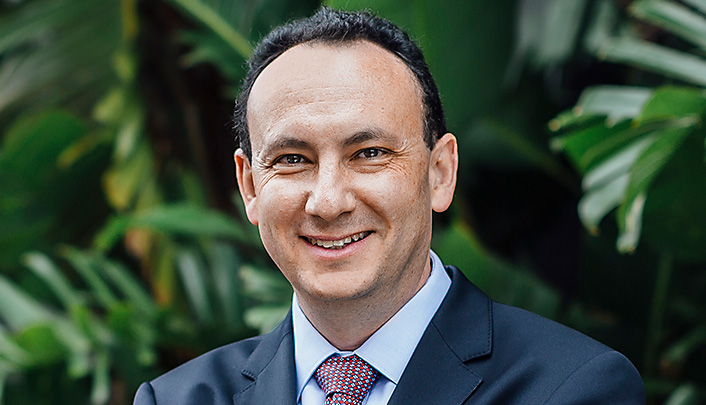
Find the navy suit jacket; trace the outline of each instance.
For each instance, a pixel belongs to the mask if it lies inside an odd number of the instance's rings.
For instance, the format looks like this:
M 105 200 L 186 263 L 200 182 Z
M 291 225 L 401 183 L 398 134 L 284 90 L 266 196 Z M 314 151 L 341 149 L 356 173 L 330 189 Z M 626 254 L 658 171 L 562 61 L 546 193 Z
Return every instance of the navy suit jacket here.
M 448 266 L 447 270 L 452 278 L 450 290 L 424 333 L 388 404 L 645 404 L 644 388 L 640 376 L 633 366 L 623 355 L 571 329 L 526 311 L 494 302 L 467 280 L 458 269 Z M 168 404 L 235 404 L 296 405 L 296 387 L 291 312 L 284 321 L 271 333 L 218 348 L 191 361 L 140 387 L 135 398 L 135 405 Z

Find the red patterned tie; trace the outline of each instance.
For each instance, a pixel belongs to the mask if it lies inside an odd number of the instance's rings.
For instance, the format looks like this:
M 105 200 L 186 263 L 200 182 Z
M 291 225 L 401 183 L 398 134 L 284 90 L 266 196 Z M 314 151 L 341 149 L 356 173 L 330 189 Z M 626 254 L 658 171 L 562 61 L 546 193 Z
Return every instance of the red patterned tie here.
M 360 405 L 369 392 L 372 386 L 378 377 L 379 373 L 366 362 L 356 355 L 344 357 L 331 356 L 318 367 L 315 374 L 315 379 L 326 395 L 325 405 Z

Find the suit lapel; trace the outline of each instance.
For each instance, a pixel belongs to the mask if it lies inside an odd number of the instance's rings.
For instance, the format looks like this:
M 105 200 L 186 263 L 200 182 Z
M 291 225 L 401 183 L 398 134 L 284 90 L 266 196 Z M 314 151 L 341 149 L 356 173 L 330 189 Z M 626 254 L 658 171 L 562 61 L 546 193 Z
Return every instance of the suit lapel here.
M 242 371 L 243 376 L 253 381 L 233 397 L 234 404 L 270 404 L 295 405 L 296 399 L 296 375 L 294 363 L 293 335 L 292 331 L 291 310 L 284 321 L 272 332 L 264 337 L 247 361 Z
M 446 297 L 421 339 L 394 392 L 389 404 L 436 403 L 461 404 L 469 398 L 482 381 L 482 377 L 473 371 L 471 360 L 492 353 L 492 312 L 490 299 L 473 285 L 454 267 L 449 266 L 452 284 Z
M 492 350 L 492 312 L 490 299 L 472 284 L 455 267 L 447 266 L 453 282 L 448 293 L 421 339 L 389 402 L 389 405 L 417 403 L 438 403 L 461 404 L 469 398 L 482 381 L 482 376 L 473 371 L 472 360 L 490 354 Z M 269 404 L 296 405 L 296 375 L 294 363 L 293 333 L 290 312 L 283 322 L 271 333 L 263 337 L 243 368 L 242 375 L 252 382 L 233 397 L 234 404 Z

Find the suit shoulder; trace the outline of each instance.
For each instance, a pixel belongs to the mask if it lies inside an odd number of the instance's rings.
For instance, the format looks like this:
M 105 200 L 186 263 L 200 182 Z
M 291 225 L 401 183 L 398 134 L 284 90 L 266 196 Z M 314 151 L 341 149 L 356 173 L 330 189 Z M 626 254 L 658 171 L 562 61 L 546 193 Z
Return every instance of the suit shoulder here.
M 197 357 L 143 385 L 137 393 L 135 404 L 143 405 L 154 404 L 232 404 L 234 397 L 249 389 L 253 385 L 255 376 L 268 366 L 278 353 L 288 353 L 287 358 L 293 358 L 291 313 L 270 333 L 222 346 Z
M 150 383 L 157 403 L 221 403 L 221 399 L 225 400 L 232 397 L 251 382 L 242 373 L 242 367 L 264 338 L 259 336 L 216 348 L 191 360 L 156 378 Z
M 242 365 L 257 347 L 262 339 L 262 336 L 255 337 L 232 343 L 213 349 L 186 362 L 153 380 L 152 384 L 160 384 L 172 379 L 177 379 L 185 375 L 193 378 L 195 374 L 203 373 L 206 370 L 217 370 L 226 367 L 230 369 L 238 365 Z
M 626 357 L 601 343 L 577 331 L 553 321 L 521 309 L 493 302 L 493 357 L 499 367 L 495 370 L 513 370 L 502 377 L 507 381 L 512 379 L 512 374 L 517 376 L 516 384 L 525 377 L 530 376 L 538 383 L 532 391 L 532 401 L 538 401 L 542 403 L 551 399 L 557 403 L 573 398 L 580 393 L 587 398 L 594 396 L 598 404 L 600 398 L 607 399 L 611 397 L 626 399 L 622 403 L 644 403 L 644 389 L 639 373 Z M 601 387 L 593 391 L 588 387 Z
M 522 343 L 523 347 L 532 348 L 539 351 L 549 350 L 560 355 L 570 355 L 587 358 L 593 357 L 603 352 L 612 351 L 609 347 L 577 331 L 566 326 L 525 310 L 507 305 L 493 302 L 493 337 L 496 344 L 501 344 L 505 342 L 512 344 Z

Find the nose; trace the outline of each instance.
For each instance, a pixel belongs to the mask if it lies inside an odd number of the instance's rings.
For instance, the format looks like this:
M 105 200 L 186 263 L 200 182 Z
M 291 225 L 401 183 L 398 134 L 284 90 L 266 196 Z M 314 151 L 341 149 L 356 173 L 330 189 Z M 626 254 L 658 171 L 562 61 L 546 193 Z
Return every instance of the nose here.
M 351 183 L 343 171 L 338 165 L 333 164 L 324 166 L 320 165 L 315 179 L 313 183 L 306 202 L 305 210 L 308 215 L 319 217 L 326 221 L 333 221 L 343 214 L 351 212 L 355 206 L 355 199 L 351 189 Z

